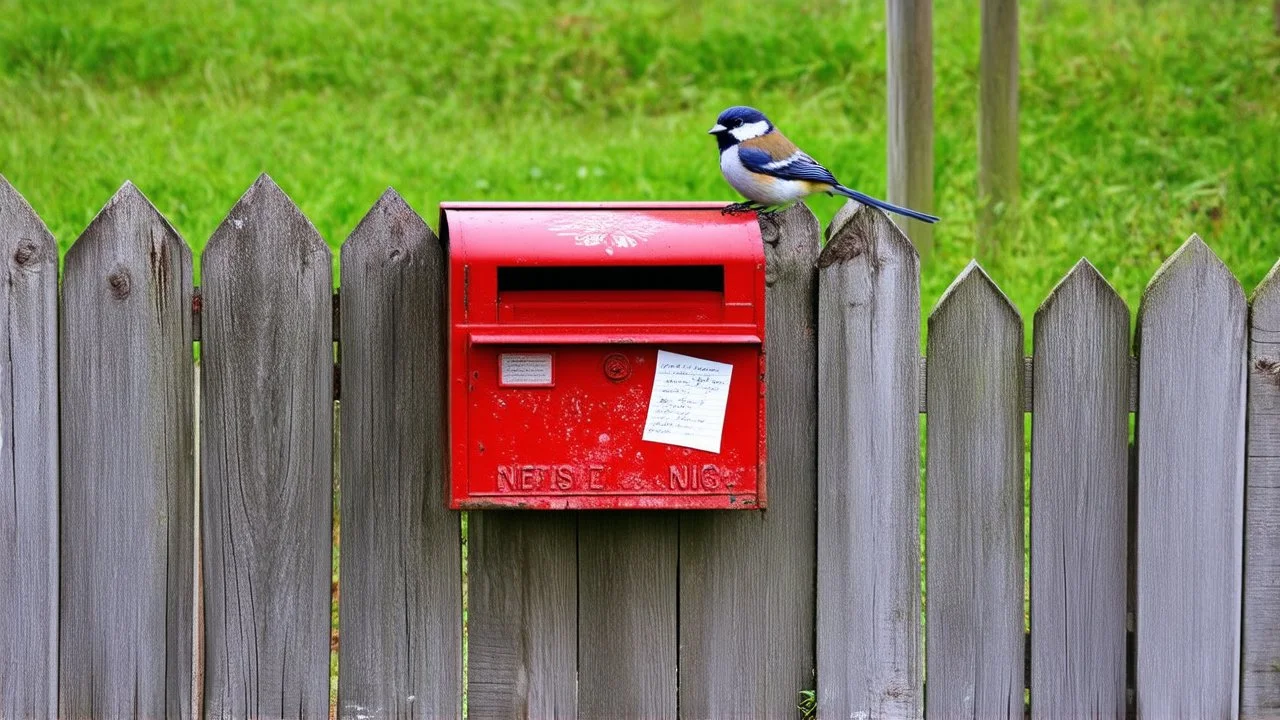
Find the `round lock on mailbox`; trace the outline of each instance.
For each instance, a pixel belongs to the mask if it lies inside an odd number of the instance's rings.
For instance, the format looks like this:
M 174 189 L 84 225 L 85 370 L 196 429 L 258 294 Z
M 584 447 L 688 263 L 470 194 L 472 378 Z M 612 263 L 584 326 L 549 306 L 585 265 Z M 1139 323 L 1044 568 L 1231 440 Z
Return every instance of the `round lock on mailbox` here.
M 630 360 L 623 353 L 611 353 L 606 355 L 603 361 L 603 370 L 606 377 L 611 381 L 616 383 L 625 380 L 631 376 L 632 372 Z

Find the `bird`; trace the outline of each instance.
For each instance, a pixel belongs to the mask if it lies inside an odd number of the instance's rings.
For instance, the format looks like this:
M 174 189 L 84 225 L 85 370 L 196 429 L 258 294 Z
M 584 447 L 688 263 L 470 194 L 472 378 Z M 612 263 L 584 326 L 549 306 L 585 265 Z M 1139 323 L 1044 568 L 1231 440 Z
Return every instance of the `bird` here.
M 708 132 L 716 138 L 720 153 L 720 168 L 725 180 L 749 201 L 724 207 L 723 213 L 731 214 L 753 211 L 769 214 L 789 206 L 813 194 L 841 195 L 878 208 L 927 223 L 937 223 L 938 217 L 879 200 L 842 185 L 831 172 L 785 137 L 761 111 L 747 106 L 733 106 L 723 111 Z

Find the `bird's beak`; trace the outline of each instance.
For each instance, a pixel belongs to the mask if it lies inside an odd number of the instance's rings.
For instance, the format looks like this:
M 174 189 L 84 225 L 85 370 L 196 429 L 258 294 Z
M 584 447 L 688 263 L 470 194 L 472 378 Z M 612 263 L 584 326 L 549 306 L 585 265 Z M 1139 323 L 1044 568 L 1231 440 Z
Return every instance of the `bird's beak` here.
M 726 131 L 727 129 L 726 127 L 720 124 L 717 124 L 708 130 L 708 134 L 714 135 Z

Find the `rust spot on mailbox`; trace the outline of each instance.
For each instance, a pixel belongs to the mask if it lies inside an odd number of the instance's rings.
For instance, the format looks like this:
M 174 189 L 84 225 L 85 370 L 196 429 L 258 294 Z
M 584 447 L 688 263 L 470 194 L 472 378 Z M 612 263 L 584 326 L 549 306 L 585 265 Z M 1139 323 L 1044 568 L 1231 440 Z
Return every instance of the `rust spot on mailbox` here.
M 723 216 L 720 203 L 656 203 L 504 204 L 444 203 L 440 226 L 449 261 L 450 471 L 448 506 L 458 509 L 762 509 L 765 504 L 765 394 L 764 389 L 765 261 L 760 229 L 754 215 Z

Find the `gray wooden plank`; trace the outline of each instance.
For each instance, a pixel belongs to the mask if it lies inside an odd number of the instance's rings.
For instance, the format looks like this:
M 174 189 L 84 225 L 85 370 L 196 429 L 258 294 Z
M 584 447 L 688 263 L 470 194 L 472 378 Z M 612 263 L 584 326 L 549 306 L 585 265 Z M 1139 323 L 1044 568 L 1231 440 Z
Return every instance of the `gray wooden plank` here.
M 61 490 L 60 716 L 188 717 L 191 710 L 191 617 L 193 537 L 192 276 L 192 254 L 177 233 L 134 186 L 126 182 L 67 252 L 64 271 L 60 346 Z
M 468 707 L 471 718 L 569 718 L 577 716 L 576 685 L 577 651 L 577 513 L 485 510 L 468 514 L 468 620 L 469 640 Z
M 205 714 L 212 716 L 322 717 L 328 713 L 332 438 L 332 271 L 330 251 L 310 223 L 272 180 L 264 174 L 248 189 L 210 239 L 202 255 L 202 524 L 204 535 L 206 661 Z
M 1018 201 L 1018 103 L 1019 61 L 1018 0 L 982 0 L 980 13 L 981 35 L 979 71 L 978 145 L 979 243 L 984 254 L 989 255 L 997 251 L 1013 223 L 1001 221 Z
M 1241 685 L 1241 717 L 1247 719 L 1280 717 L 1280 279 L 1279 262 L 1253 293 L 1251 306 L 1247 417 Z
M 925 715 L 936 717 L 1021 717 L 1024 703 L 1023 570 L 1023 325 L 1017 310 L 976 263 L 971 263 L 944 294 L 928 320 L 926 532 L 926 639 L 928 678 Z
M 1280 318 L 1280 266 L 1279 262 L 1254 292 L 1251 303 L 1247 425 L 1242 640 L 1241 718 L 1265 718 L 1280 715 L 1280 591 L 1280 485 Z
M 461 539 L 459 514 L 445 507 L 446 456 L 445 429 L 444 261 L 441 245 L 432 231 L 393 189 L 385 192 L 344 243 L 341 254 L 342 472 L 341 635 L 338 690 L 340 716 L 444 718 L 461 716 Z
M 933 32 L 932 0 L 886 0 L 888 162 L 887 199 L 891 202 L 930 213 L 934 207 L 933 132 Z M 923 256 L 929 256 L 933 243 L 933 225 L 903 217 L 903 227 Z
M 22 196 L 0 175 L 0 539 L 0 662 L 0 717 L 55 717 L 57 712 L 58 614 L 58 433 L 57 332 L 58 250 L 56 241 Z
M 677 589 L 678 513 L 641 511 L 631 512 L 596 511 L 579 514 L 579 620 L 578 624 L 579 666 L 579 716 L 586 718 L 676 718 L 677 712 Z
M 1239 690 L 1245 415 L 1244 411 L 1247 307 L 1241 286 L 1199 237 L 1192 236 L 1159 270 L 1144 294 L 1138 317 L 1139 371 L 1136 609 L 1136 707 L 1139 717 L 1233 717 L 1238 713 Z
M 1123 717 L 1126 710 L 1126 635 L 1128 472 L 1129 311 L 1123 300 L 1088 261 L 1082 259 L 1054 289 L 1036 313 L 1034 329 L 1031 514 L 1031 707 L 1033 718 Z
M 919 257 L 910 242 L 883 213 L 850 202 L 832 220 L 830 238 L 819 259 L 818 402 L 818 448 L 817 695 L 819 714 L 824 717 L 921 718 L 923 710 L 919 516 L 920 489 L 918 412 L 920 331 Z
M 820 231 L 815 216 L 802 204 L 761 222 L 767 265 L 767 361 L 768 511 L 682 513 L 680 521 L 680 668 L 679 707 L 682 718 L 795 716 L 799 690 L 814 688 L 817 458 L 816 262 Z

